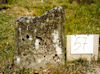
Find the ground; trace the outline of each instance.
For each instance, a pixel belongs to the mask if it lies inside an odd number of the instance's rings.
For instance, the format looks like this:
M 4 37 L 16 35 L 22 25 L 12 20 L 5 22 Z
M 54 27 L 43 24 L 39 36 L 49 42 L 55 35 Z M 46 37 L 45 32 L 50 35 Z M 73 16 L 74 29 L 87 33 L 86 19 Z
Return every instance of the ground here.
M 100 63 L 96 63 L 94 66 L 94 69 L 96 74 L 100 74 Z
M 100 34 L 100 6 L 99 2 L 95 0 L 93 3 L 89 4 L 79 4 L 75 3 L 71 4 L 67 1 L 69 0 L 44 0 L 43 4 L 42 2 L 41 4 L 41 0 L 7 0 L 9 1 L 8 4 L 0 4 L 0 71 L 4 72 L 8 71 L 7 72 L 11 71 L 10 69 L 13 65 L 13 58 L 16 51 L 14 48 L 14 30 L 15 18 L 22 16 L 39 16 L 46 12 L 47 11 L 57 6 L 63 6 L 65 9 L 65 37 L 69 34 Z M 76 69 L 80 72 L 81 72 L 80 69 L 82 69 L 90 67 L 91 65 L 88 64 L 87 66 L 85 64 L 85 66 L 80 63 L 77 64 L 79 64 L 78 67 L 70 66 L 68 63 L 67 66 L 64 66 L 64 70 L 68 73 L 71 72 L 75 74 L 77 72 Z M 95 65 L 94 67 L 89 68 L 89 70 L 92 70 L 97 72 L 97 74 L 100 68 L 100 66 L 99 65 Z M 24 70 L 20 70 L 20 72 L 24 72 L 28 70 L 26 69 L 22 69 Z M 56 72 L 60 72 L 59 68 Z M 100 58 L 99 57 L 98 62 L 100 62 Z M 73 63 L 69 63 L 72 64 L 73 66 Z M 79 66 L 79 69 L 76 68 L 78 68 Z M 72 69 L 74 69 L 75 67 L 75 70 Z M 87 73 L 86 69 L 85 70 Z M 66 43 L 66 40 L 65 41 Z

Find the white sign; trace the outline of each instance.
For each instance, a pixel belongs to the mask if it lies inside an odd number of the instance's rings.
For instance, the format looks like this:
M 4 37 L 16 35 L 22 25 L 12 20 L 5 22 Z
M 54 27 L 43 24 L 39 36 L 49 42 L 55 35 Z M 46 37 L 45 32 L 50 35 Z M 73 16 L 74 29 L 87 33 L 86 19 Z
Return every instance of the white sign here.
M 71 35 L 71 54 L 93 54 L 93 40 L 94 36 L 92 35 Z

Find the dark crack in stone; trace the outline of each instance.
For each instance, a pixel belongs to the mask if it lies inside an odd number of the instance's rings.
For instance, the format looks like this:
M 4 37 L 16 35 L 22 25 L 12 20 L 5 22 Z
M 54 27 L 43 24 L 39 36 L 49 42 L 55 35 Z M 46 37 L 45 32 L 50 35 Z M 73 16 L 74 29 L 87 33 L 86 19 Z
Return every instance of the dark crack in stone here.
M 44 67 L 44 69 L 47 63 L 48 65 L 48 63 L 52 65 L 56 65 L 55 66 L 60 64 L 64 64 L 65 60 L 64 62 L 65 57 L 64 56 L 64 13 L 65 15 L 64 8 L 62 7 L 55 7 L 55 8 L 47 12 L 41 16 L 39 17 L 30 17 L 26 16 L 20 17 L 16 19 L 15 30 L 15 48 L 17 51 L 16 55 L 15 56 L 15 64 L 20 68 L 24 67 L 31 68 L 37 68 Z

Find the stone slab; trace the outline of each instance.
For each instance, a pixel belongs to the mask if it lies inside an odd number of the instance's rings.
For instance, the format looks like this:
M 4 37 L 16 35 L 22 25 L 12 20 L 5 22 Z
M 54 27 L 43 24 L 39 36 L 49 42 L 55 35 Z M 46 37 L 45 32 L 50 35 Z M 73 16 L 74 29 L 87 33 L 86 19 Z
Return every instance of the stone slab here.
M 30 17 L 26 16 L 20 17 L 16 19 L 15 30 L 15 48 L 17 51 L 16 55 L 15 56 L 15 62 L 16 66 L 20 67 L 20 68 L 24 67 L 29 68 L 43 68 L 47 65 L 49 64 L 52 65 L 56 65 L 63 64 L 65 63 L 64 50 L 64 19 L 65 15 L 63 14 L 65 14 L 64 9 L 63 7 L 54 7 L 56 8 L 49 10 L 51 11 L 48 11 L 42 15 L 38 17 Z
M 98 48 L 99 48 L 99 35 L 96 34 L 93 34 L 93 35 L 67 35 L 67 46 L 66 47 L 67 47 L 66 53 L 67 52 L 67 55 L 66 58 L 67 58 L 67 61 L 73 61 L 73 60 L 77 60 L 77 59 L 83 58 L 83 59 L 87 59 L 88 61 L 91 61 L 91 60 L 97 60 L 98 59 L 98 54 L 99 52 L 98 52 Z M 71 52 L 72 50 L 71 50 L 71 47 L 73 47 L 73 46 L 71 46 L 73 43 L 71 44 L 71 42 L 72 42 L 71 39 L 72 36 L 77 36 L 76 39 L 78 40 L 76 42 L 77 44 L 75 44 L 76 45 L 76 47 L 74 46 L 75 50 L 77 48 L 78 50 L 77 50 L 73 53 Z M 87 37 L 88 40 L 86 41 L 87 44 L 85 44 L 85 48 L 83 49 L 83 46 L 84 46 L 84 40 L 83 41 L 81 41 L 82 39 L 79 40 L 79 37 L 81 38 L 82 36 L 85 39 L 84 37 Z M 91 36 L 93 36 L 93 46 L 91 46 L 92 44 L 91 40 L 92 40 Z M 90 40 L 91 43 L 90 43 L 90 45 L 88 46 Z M 93 47 L 93 52 L 91 52 L 92 51 L 92 47 Z M 83 51 L 82 52 L 80 51 L 82 49 Z M 85 49 L 87 52 L 85 52 Z M 89 39 L 90 37 L 91 39 Z M 82 44 L 80 45 L 80 43 Z M 87 50 L 89 50 L 88 52 Z M 78 36 L 80 36 L 78 37 Z M 89 38 L 88 37 L 89 36 Z M 86 47 L 88 47 L 86 48 Z M 74 42 L 74 41 L 73 41 Z M 80 46 L 79 46 L 80 45 Z M 90 46 L 90 47 L 89 46 Z M 78 47 L 78 48 L 77 47 Z M 79 51 L 78 51 L 79 50 Z M 85 52 L 85 53 L 84 52 Z

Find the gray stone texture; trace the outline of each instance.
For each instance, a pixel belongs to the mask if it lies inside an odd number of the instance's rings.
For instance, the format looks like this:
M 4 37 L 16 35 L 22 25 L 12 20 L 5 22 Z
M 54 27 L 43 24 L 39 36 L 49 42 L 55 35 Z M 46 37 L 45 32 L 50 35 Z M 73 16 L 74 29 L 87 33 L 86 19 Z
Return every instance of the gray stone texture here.
M 65 61 L 64 52 L 64 41 L 65 43 L 64 38 L 64 13 L 65 15 L 64 8 L 62 7 L 55 7 L 55 8 L 47 12 L 41 16 L 39 17 L 30 17 L 26 16 L 20 17 L 16 19 L 15 30 L 15 48 L 17 51 L 16 55 L 15 56 L 15 61 L 14 61 L 17 66 L 21 68 L 23 67 L 30 68 L 45 68 L 45 66 L 49 64 L 54 66 L 55 65 L 63 64 L 65 63 L 64 59 Z

